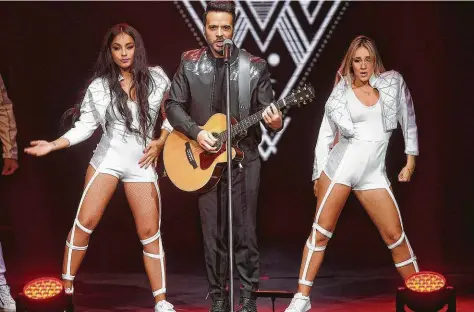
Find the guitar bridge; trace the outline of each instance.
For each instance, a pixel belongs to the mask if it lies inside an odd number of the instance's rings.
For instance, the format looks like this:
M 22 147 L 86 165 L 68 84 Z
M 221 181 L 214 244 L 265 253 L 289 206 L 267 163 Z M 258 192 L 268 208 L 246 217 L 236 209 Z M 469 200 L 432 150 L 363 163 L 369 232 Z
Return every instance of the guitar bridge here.
M 189 142 L 186 142 L 185 145 L 186 156 L 190 165 L 191 165 L 195 170 L 198 166 L 196 162 L 196 161 L 192 152 L 191 146 Z

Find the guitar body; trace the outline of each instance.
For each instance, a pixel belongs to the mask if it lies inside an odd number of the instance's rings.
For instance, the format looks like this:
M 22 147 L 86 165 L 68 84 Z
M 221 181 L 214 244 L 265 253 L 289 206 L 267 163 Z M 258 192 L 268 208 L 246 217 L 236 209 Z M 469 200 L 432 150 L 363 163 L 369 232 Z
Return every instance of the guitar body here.
M 206 151 L 195 141 L 178 131 L 173 131 L 168 137 L 164 146 L 163 157 L 165 169 L 168 176 L 174 185 L 183 191 L 192 192 L 206 192 L 212 189 L 219 182 L 221 175 L 227 164 L 227 158 L 226 143 L 222 144 L 216 152 L 210 153 Z M 209 118 L 205 125 L 201 127 L 213 134 L 224 132 L 226 129 L 226 116 L 223 114 L 215 114 Z M 240 163 L 244 156 L 243 151 L 235 144 L 232 148 L 232 157 L 233 163 Z M 237 124 L 236 118 L 231 118 L 232 125 Z
M 175 186 L 184 191 L 191 192 L 205 192 L 211 190 L 219 181 L 222 173 L 227 165 L 226 136 L 226 116 L 223 114 L 214 114 L 202 128 L 213 134 L 217 139 L 219 145 L 216 152 L 208 153 L 196 142 L 178 131 L 173 131 L 168 137 L 164 147 L 163 156 L 165 169 L 168 176 Z M 232 157 L 233 163 L 238 163 L 243 159 L 244 155 L 243 151 L 238 147 L 238 137 L 242 138 L 246 132 L 248 128 L 256 124 L 263 119 L 264 108 L 259 111 L 252 114 L 239 122 L 235 118 L 231 118 Z M 288 96 L 274 103 L 277 109 L 303 104 L 310 102 L 314 99 L 314 88 L 310 85 L 305 85 L 295 90 Z

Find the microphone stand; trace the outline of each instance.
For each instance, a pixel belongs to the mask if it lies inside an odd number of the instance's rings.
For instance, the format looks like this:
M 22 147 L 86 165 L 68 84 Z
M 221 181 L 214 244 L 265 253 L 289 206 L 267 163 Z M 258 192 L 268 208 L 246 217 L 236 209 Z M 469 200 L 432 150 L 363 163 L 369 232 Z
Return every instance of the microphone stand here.
M 233 271 L 233 222 L 232 193 L 232 148 L 231 119 L 230 96 L 230 52 L 232 45 L 227 48 L 224 45 L 224 61 L 225 69 L 226 91 L 226 122 L 227 138 L 226 142 L 227 160 L 227 165 L 228 187 L 227 193 L 228 197 L 228 240 L 229 262 L 229 286 L 230 290 L 229 294 L 230 298 L 230 312 L 234 312 L 234 294 Z

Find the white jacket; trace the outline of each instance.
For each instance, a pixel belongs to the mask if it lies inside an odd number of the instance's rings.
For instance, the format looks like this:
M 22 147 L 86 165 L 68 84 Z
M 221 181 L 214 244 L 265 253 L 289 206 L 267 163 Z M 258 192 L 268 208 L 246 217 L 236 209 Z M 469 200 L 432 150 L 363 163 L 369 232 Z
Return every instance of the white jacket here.
M 77 144 L 89 138 L 100 124 L 105 134 L 106 132 L 106 122 L 105 118 L 108 106 L 111 104 L 110 91 L 106 80 L 101 78 L 96 78 L 88 87 L 81 106 L 79 119 L 74 123 L 74 127 L 62 136 L 70 142 L 70 146 Z M 155 84 L 153 91 L 148 97 L 151 118 L 155 122 L 160 111 L 160 107 L 170 86 L 170 80 L 160 66 L 150 68 L 150 72 Z M 165 118 L 162 127 L 170 132 L 174 129 Z M 151 127 L 148 134 L 148 138 L 152 138 L 154 127 Z
M 410 93 L 400 73 L 393 71 L 387 71 L 377 76 L 373 75 L 368 82 L 372 87 L 378 90 L 380 94 L 380 101 L 382 105 L 382 116 L 384 131 L 390 131 L 397 128 L 397 124 L 400 123 L 405 142 L 405 153 L 409 155 L 419 155 L 418 142 L 418 136 L 413 103 Z M 315 149 L 315 156 L 312 179 L 318 179 L 326 164 L 330 151 L 333 146 L 336 134 L 349 138 L 354 135 L 353 123 L 347 106 L 346 93 L 351 86 L 347 83 L 346 79 L 342 79 L 334 88 L 326 103 L 324 115 L 318 136 L 317 143 Z

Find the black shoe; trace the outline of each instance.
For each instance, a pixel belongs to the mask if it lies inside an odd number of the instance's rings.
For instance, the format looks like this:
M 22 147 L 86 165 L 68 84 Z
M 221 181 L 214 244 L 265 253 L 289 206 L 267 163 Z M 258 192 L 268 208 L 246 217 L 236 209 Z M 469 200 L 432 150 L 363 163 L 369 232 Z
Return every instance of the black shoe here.
M 257 308 L 256 299 L 241 297 L 240 299 L 239 306 L 237 310 L 237 312 L 257 312 Z
M 228 299 L 218 299 L 214 300 L 213 298 L 211 309 L 210 308 L 209 312 L 228 312 L 230 311 L 230 307 Z

